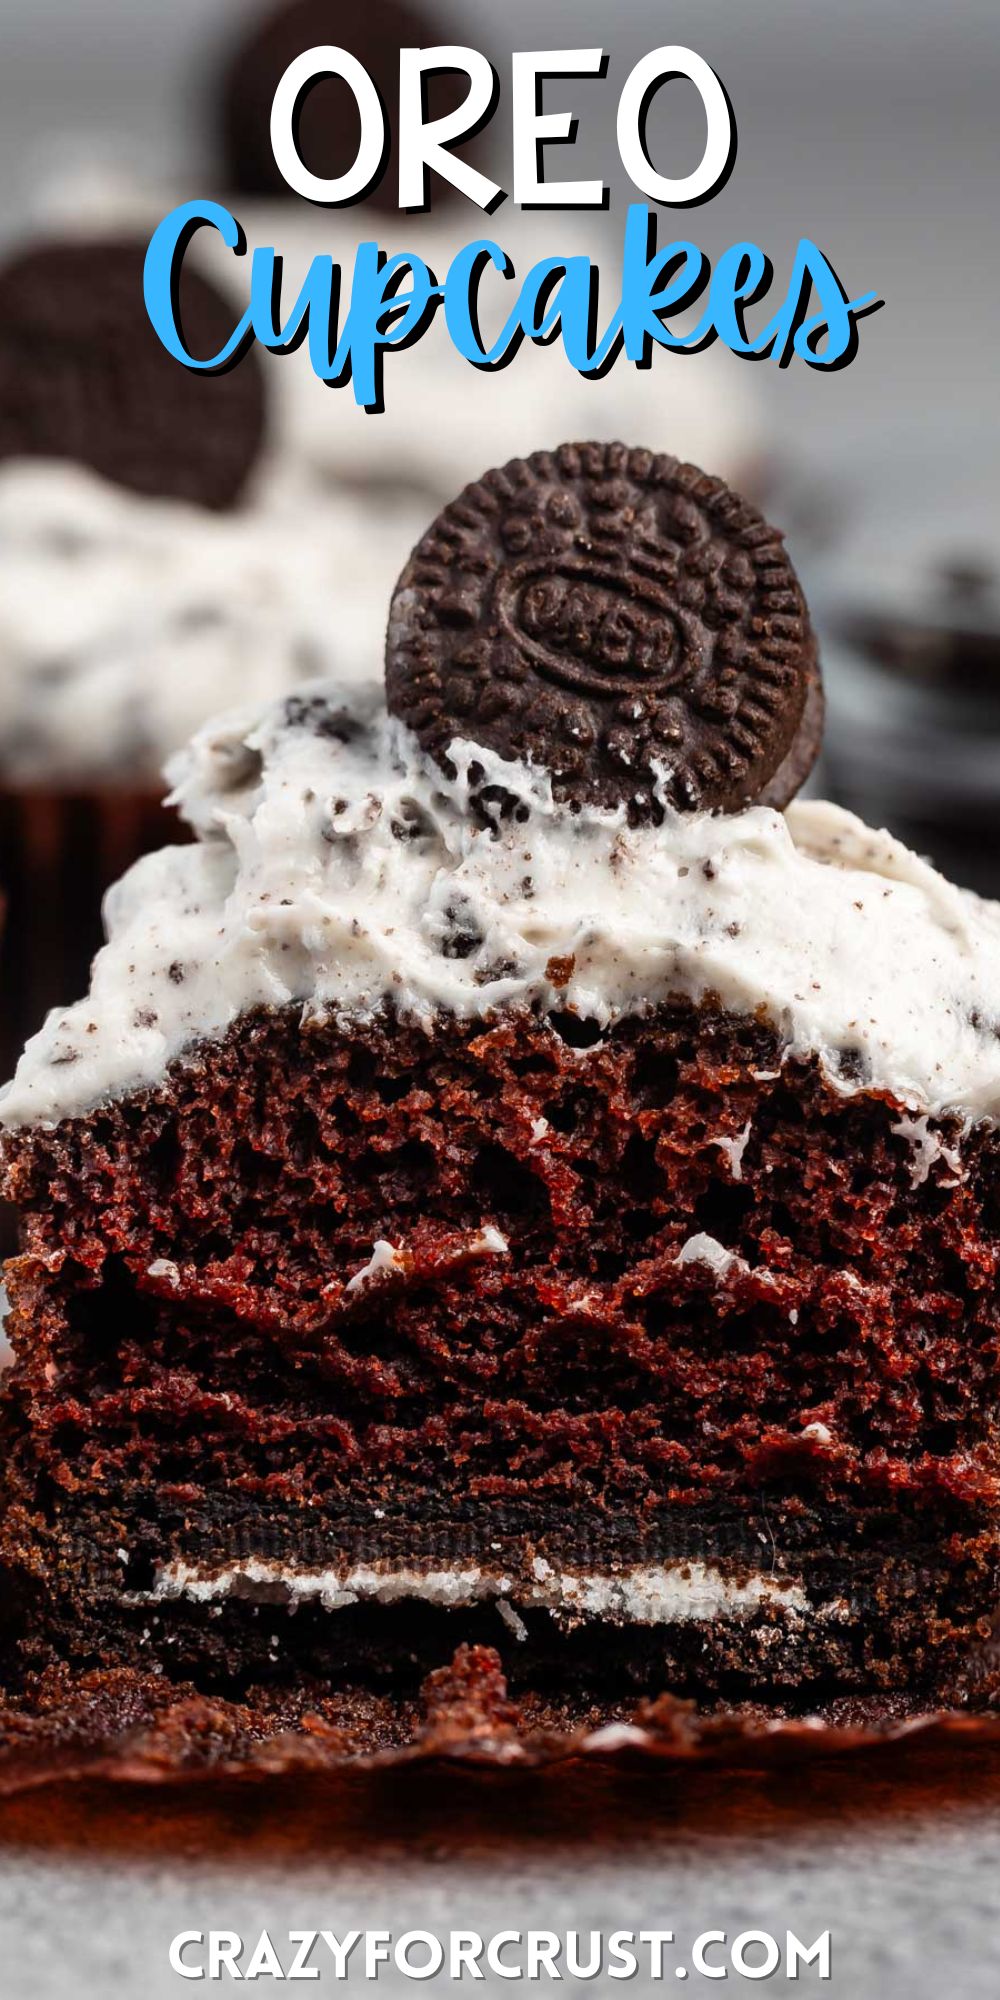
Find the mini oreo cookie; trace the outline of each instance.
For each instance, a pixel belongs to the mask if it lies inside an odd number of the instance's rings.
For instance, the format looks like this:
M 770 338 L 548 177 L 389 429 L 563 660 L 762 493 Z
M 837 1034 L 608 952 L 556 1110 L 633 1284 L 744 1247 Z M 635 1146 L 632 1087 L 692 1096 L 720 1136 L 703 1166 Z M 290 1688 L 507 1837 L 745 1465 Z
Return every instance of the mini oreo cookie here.
M 188 370 L 166 353 L 148 320 L 143 297 L 144 242 L 136 240 L 75 240 L 46 243 L 17 255 L 0 269 L 0 460 L 18 456 L 70 459 L 137 493 L 222 509 L 235 503 L 261 448 L 265 425 L 264 381 L 259 361 L 253 352 L 224 376 L 206 376 Z M 192 354 L 217 353 L 233 330 L 235 312 L 197 272 L 184 269 L 179 302 L 185 340 Z
M 507 759 L 530 760 L 550 771 L 556 798 L 575 804 L 626 805 L 633 823 L 658 817 L 660 799 L 680 810 L 735 811 L 753 801 L 783 807 L 803 783 L 819 750 L 823 708 L 817 649 L 801 590 L 779 533 L 721 481 L 670 457 L 619 445 L 566 445 L 487 473 L 441 513 L 412 555 L 393 594 L 387 645 L 387 701 L 440 763 L 455 737 L 469 737 Z
M 383 174 L 367 198 L 375 208 L 396 213 L 398 175 L 397 153 L 399 48 L 446 44 L 451 38 L 407 0 L 373 0 L 332 8 L 327 0 L 286 0 L 286 4 L 266 15 L 231 60 L 222 81 L 221 102 L 223 165 L 229 182 L 235 191 L 256 197 L 288 196 L 291 191 L 277 168 L 270 137 L 271 108 L 277 86 L 292 61 L 311 48 L 331 43 L 352 53 L 373 80 L 383 104 L 392 138 Z M 319 78 L 299 106 L 297 148 L 308 171 L 331 180 L 345 174 L 357 156 L 361 126 L 355 96 L 342 78 Z M 434 119 L 459 108 L 469 87 L 462 75 L 444 73 L 427 79 L 427 112 Z M 435 209 L 459 197 L 440 177 L 431 176 L 430 191 Z M 459 158 L 468 156 L 465 144 L 456 149 Z

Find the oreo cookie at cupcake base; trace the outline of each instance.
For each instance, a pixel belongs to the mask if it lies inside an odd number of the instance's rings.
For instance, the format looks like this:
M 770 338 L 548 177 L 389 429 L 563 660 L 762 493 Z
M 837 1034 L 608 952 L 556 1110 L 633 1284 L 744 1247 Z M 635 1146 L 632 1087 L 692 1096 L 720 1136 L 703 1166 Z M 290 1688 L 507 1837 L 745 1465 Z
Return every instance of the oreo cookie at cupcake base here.
M 816 644 L 800 586 L 778 532 L 723 482 L 673 458 L 615 444 L 568 444 L 488 472 L 439 515 L 410 558 L 393 595 L 385 664 L 388 702 L 437 761 L 446 764 L 452 740 L 466 737 L 508 759 L 529 761 L 550 771 L 555 798 L 574 805 L 625 806 L 633 824 L 658 817 L 664 808 L 733 812 L 753 802 L 784 807 L 805 781 L 819 749 L 823 704 Z
M 260 453 L 265 427 L 264 380 L 259 360 L 253 352 L 225 376 L 203 375 L 184 368 L 161 345 L 146 315 L 143 292 L 144 241 L 78 239 L 47 243 L 22 251 L 0 268 L 0 457 L 67 458 L 136 493 L 222 510 L 235 504 Z M 197 271 L 185 268 L 181 279 L 180 312 L 189 352 L 209 356 L 219 351 L 233 330 L 234 310 Z

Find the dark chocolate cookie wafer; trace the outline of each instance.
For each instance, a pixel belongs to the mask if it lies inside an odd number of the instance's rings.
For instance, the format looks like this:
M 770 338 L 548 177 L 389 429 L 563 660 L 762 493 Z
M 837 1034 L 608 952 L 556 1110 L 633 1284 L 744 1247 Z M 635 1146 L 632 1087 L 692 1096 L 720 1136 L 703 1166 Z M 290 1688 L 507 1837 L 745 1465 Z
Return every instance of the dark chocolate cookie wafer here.
M 219 510 L 236 501 L 263 441 L 265 411 L 263 373 L 253 352 L 225 376 L 206 376 L 191 372 L 165 352 L 146 315 L 143 294 L 143 241 L 93 241 L 51 242 L 21 253 L 0 269 L 0 459 L 22 456 L 72 459 L 123 486 L 146 495 L 183 500 Z M 194 355 L 217 353 L 233 330 L 235 312 L 196 271 L 184 269 L 179 305 L 186 344 Z
M 288 0 L 264 19 L 232 59 L 222 81 L 221 115 L 225 173 L 236 191 L 256 196 L 288 196 L 290 191 L 275 162 L 270 136 L 271 107 L 277 86 L 292 61 L 308 49 L 332 43 L 353 55 L 370 75 L 381 97 L 393 138 L 382 177 L 368 198 L 379 209 L 396 212 L 398 181 L 397 153 L 399 48 L 447 44 L 451 37 L 408 0 L 359 0 L 333 7 L 328 0 Z M 297 146 L 306 168 L 324 180 L 343 176 L 356 159 L 360 138 L 360 122 L 354 94 L 341 78 L 319 78 L 300 105 Z M 444 73 L 427 79 L 428 117 L 443 117 L 463 103 L 469 84 L 461 75 Z M 460 197 L 446 182 L 432 175 L 429 189 L 434 208 Z M 468 157 L 466 145 L 455 148 L 460 157 Z
M 822 698 L 817 652 L 802 593 L 778 532 L 722 482 L 672 458 L 620 445 L 566 445 L 488 473 L 442 512 L 414 552 L 396 588 L 390 614 L 387 659 L 388 701 L 440 762 L 454 737 L 469 737 L 507 758 L 529 759 L 551 771 L 556 797 L 573 803 L 626 804 L 633 822 L 657 816 L 661 800 L 679 809 L 733 811 L 754 800 L 784 806 L 805 780 L 820 746 Z

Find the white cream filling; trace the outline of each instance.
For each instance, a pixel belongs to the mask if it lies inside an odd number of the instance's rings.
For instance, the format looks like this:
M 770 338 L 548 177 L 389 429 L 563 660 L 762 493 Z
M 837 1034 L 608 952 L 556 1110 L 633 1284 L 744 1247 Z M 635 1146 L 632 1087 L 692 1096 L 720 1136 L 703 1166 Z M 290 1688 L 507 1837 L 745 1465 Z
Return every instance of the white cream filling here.
M 405 1271 L 408 1262 L 404 1245 L 395 1245 L 386 1239 L 376 1239 L 369 1261 L 348 1279 L 345 1289 L 348 1294 L 358 1291 L 380 1274 L 392 1271 Z M 460 1263 L 509 1254 L 509 1241 L 495 1225 L 485 1225 L 482 1229 L 458 1239 L 450 1254 L 449 1261 Z M 148 1268 L 153 1275 L 153 1265 Z
M 362 1603 L 393 1604 L 410 1598 L 444 1608 L 466 1607 L 493 1601 L 515 1613 L 539 1609 L 564 1617 L 649 1626 L 747 1618 L 768 1607 L 790 1618 L 843 1618 L 847 1609 L 842 1599 L 815 1607 L 799 1583 L 763 1572 L 727 1576 L 716 1566 L 699 1561 L 638 1565 L 618 1573 L 560 1568 L 536 1556 L 528 1574 L 470 1563 L 435 1566 L 359 1562 L 344 1568 L 310 1569 L 252 1558 L 211 1571 L 179 1558 L 161 1567 L 150 1592 L 136 1594 L 136 1602 L 167 1602 L 182 1598 L 204 1604 L 234 1596 L 294 1608 L 313 1601 L 329 1612 Z
M 721 1284 L 734 1272 L 746 1276 L 755 1276 L 762 1284 L 773 1285 L 775 1281 L 772 1273 L 765 1267 L 752 1267 L 744 1257 L 727 1249 L 715 1238 L 704 1232 L 699 1232 L 686 1240 L 674 1261 L 682 1269 L 694 1263 L 708 1269 Z
M 949 1170 L 951 1182 L 945 1181 L 944 1185 L 957 1185 L 964 1177 L 964 1169 L 960 1155 L 956 1149 L 948 1145 L 941 1135 L 931 1130 L 927 1114 L 918 1117 L 904 1116 L 891 1128 L 894 1135 L 907 1139 L 911 1146 L 911 1181 L 916 1189 L 928 1181 L 932 1168 L 941 1161 Z
M 229 717 L 202 732 L 171 768 L 177 804 L 199 839 L 144 858 L 108 895 L 105 914 L 109 941 L 95 962 L 89 997 L 49 1016 L 0 1101 L 0 1120 L 11 1126 L 63 1118 L 161 1079 L 168 1063 L 200 1039 L 219 1037 L 246 1010 L 299 1005 L 305 1014 L 363 1024 L 387 1001 L 431 1032 L 440 1014 L 475 1021 L 508 1004 L 574 1011 L 604 1027 L 670 998 L 706 999 L 771 1024 L 787 1054 L 817 1054 L 835 1088 L 888 1090 L 914 1116 L 952 1112 L 965 1122 L 1000 1117 L 1000 907 L 955 888 L 893 839 L 829 804 L 797 803 L 785 815 L 760 807 L 729 817 L 667 814 L 662 825 L 628 828 L 621 812 L 560 807 L 544 773 L 457 740 L 451 747 L 457 776 L 450 781 L 424 756 L 411 732 L 385 714 L 378 691 L 356 691 L 344 727 L 332 717 L 344 695 L 333 683 L 258 712 Z M 484 828 L 469 808 L 475 768 L 519 800 L 520 814 Z

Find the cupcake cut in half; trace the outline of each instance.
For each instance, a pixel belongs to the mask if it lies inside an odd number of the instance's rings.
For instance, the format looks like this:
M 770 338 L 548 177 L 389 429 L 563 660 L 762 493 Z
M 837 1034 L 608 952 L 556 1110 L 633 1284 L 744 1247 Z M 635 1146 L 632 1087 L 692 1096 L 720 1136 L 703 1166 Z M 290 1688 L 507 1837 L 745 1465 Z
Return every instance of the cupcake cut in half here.
M 745 502 L 692 467 L 626 447 L 568 446 L 486 475 L 434 522 L 400 579 L 388 626 L 388 709 L 375 682 L 348 699 L 326 684 L 204 730 L 174 766 L 175 798 L 195 840 L 144 859 L 114 891 L 88 997 L 45 1023 L 1 1101 L 6 1189 L 22 1210 L 22 1252 L 9 1268 L 15 1360 L 3 1401 L 5 1672 L 13 1681 L 54 1662 L 159 1671 L 208 1691 L 414 1683 L 467 1640 L 495 1645 L 514 1684 L 809 1705 L 842 1694 L 982 1695 L 998 1565 L 1000 910 L 957 890 L 893 840 L 828 804 L 790 802 L 819 741 L 820 681 L 809 617 L 779 536 Z

